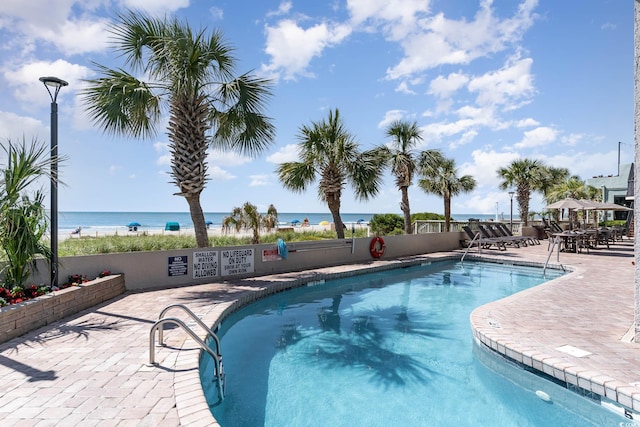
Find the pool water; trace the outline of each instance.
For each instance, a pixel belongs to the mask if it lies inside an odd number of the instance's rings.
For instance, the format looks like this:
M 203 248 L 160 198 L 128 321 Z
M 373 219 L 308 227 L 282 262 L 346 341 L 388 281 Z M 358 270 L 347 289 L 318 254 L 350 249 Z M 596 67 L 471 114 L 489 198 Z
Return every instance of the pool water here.
M 242 426 L 527 426 L 622 426 L 628 420 L 552 382 L 515 367 L 482 349 L 473 340 L 469 317 L 474 308 L 557 277 L 560 273 L 547 271 L 545 279 L 540 269 L 485 263 L 447 261 L 319 283 L 271 296 L 243 308 L 224 321 L 220 329 L 221 345 L 227 379 L 225 400 L 219 401 L 208 356 L 202 356 L 201 379 L 214 416 L 223 427 Z M 538 389 L 551 396 L 552 402 L 546 402 L 535 396 Z

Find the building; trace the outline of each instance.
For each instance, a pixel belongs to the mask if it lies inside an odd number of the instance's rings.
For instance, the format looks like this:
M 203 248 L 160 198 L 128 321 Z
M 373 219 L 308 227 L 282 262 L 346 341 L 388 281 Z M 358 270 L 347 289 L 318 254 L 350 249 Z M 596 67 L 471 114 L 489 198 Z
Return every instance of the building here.
M 634 163 L 624 164 L 619 166 L 619 175 L 599 176 L 587 180 L 587 184 L 602 190 L 602 201 L 608 203 L 613 203 L 628 207 L 633 207 L 634 183 Z M 607 219 L 627 220 L 628 211 L 613 211 L 613 219 L 609 214 Z

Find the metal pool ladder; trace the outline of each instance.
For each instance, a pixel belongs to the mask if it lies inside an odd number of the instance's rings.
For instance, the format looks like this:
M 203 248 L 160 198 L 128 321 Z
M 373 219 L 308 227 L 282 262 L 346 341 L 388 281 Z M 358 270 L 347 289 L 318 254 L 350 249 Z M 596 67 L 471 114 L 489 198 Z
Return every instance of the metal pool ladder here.
M 214 362 L 215 376 L 220 400 L 224 399 L 225 385 L 225 375 L 222 360 L 220 340 L 213 330 L 204 324 L 205 323 L 183 304 L 172 304 L 165 307 L 161 312 L 158 319 L 151 328 L 150 332 L 149 349 L 149 365 L 156 365 L 155 358 L 155 331 L 158 330 L 158 346 L 164 346 L 163 333 L 163 326 L 168 323 L 177 325 L 183 328 L 192 339 L 204 350 L 211 356 Z M 215 344 L 215 351 L 203 340 L 185 323 L 181 319 L 174 317 L 164 317 L 168 311 L 174 308 L 182 309 L 185 312 L 202 328 L 207 331 L 207 336 L 211 337 Z
M 460 261 L 462 265 L 464 260 L 464 259 L 471 248 L 476 241 L 477 239 L 478 241 L 478 247 L 481 252 L 481 246 L 482 242 L 481 241 L 481 237 L 480 233 L 476 233 L 474 237 L 468 245 L 463 254 Z

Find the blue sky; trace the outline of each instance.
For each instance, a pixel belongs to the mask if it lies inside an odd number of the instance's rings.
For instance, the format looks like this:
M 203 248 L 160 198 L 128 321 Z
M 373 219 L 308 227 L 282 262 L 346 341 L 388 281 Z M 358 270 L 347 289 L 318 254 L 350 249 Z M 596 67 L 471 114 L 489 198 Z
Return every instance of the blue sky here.
M 329 109 L 338 108 L 347 126 L 365 150 L 387 142 L 385 128 L 393 119 L 415 120 L 424 132 L 423 149 L 437 148 L 456 161 L 460 175 L 471 174 L 479 182 L 476 191 L 453 198 L 452 213 L 491 213 L 509 211 L 509 194 L 500 190 L 496 170 L 518 158 L 537 158 L 552 166 L 565 167 L 583 179 L 616 173 L 620 146 L 622 164 L 633 160 L 633 0 L 586 0 L 579 3 L 553 0 L 337 0 L 332 2 L 251 0 L 48 0 L 45 8 L 41 0 L 3 0 L 0 4 L 0 138 L 49 141 L 50 98 L 38 77 L 53 75 L 70 82 L 59 94 L 59 152 L 69 158 L 60 169 L 65 185 L 58 190 L 60 211 L 189 211 L 185 199 L 172 195 L 177 189 L 170 183 L 166 133 L 149 140 L 133 140 L 105 135 L 91 125 L 78 98 L 84 79 L 95 77 L 91 61 L 114 67 L 124 65 L 110 48 L 107 28 L 118 12 L 135 9 L 158 15 L 174 14 L 198 28 L 220 29 L 236 50 L 239 74 L 250 70 L 274 80 L 274 95 L 266 110 L 278 130 L 273 146 L 257 158 L 211 152 L 209 158 L 210 181 L 201 198 L 203 210 L 226 212 L 248 201 L 264 209 L 272 202 L 280 212 L 328 212 L 314 188 L 301 195 L 282 189 L 274 172 L 280 162 L 296 160 L 297 133 L 300 126 L 326 118 Z M 349 189 L 343 193 L 342 212 L 399 212 L 400 194 L 387 174 L 379 196 L 367 202 L 356 201 Z M 413 187 L 409 191 L 412 212 L 443 212 L 442 200 Z M 532 211 L 543 207 L 540 195 L 532 196 Z

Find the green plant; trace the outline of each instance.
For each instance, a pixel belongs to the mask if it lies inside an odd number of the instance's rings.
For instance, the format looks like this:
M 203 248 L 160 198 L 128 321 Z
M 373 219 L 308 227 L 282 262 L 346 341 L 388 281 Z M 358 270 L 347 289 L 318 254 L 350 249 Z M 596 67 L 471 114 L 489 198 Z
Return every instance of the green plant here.
M 44 237 L 47 227 L 46 214 L 44 206 L 44 193 L 40 190 L 31 190 L 39 178 L 49 175 L 51 159 L 45 145 L 33 140 L 28 146 L 24 140 L 20 143 L 14 144 L 8 139 L 6 144 L 0 144 L 0 148 L 6 153 L 7 165 L 1 170 L 0 189 L 0 246 L 6 259 L 2 272 L 4 276 L 4 287 L 10 289 L 23 286 L 35 265 L 35 258 L 40 255 L 50 257 L 50 251 Z
M 422 213 L 416 213 L 411 215 L 411 222 L 413 223 L 414 221 L 423 220 L 443 220 L 445 219 L 444 215 L 434 213 L 424 212 Z
M 370 222 L 370 227 L 373 232 L 380 235 L 403 234 L 404 221 L 403 217 L 397 214 L 374 214 Z
M 208 179 L 206 159 L 211 146 L 220 151 L 231 151 L 248 155 L 257 155 L 272 144 L 275 132 L 272 120 L 264 114 L 265 102 L 271 97 L 271 82 L 248 72 L 235 77 L 234 67 L 237 61 L 230 45 L 226 43 L 221 32 L 215 31 L 208 35 L 206 30 L 193 30 L 187 22 L 174 17 L 159 18 L 136 11 L 119 15 L 118 22 L 110 28 L 112 46 L 127 68 L 110 68 L 96 63 L 97 78 L 89 80 L 82 94 L 89 116 L 105 132 L 127 137 L 146 138 L 157 135 L 157 126 L 166 121 L 171 159 L 171 182 L 178 187 L 177 195 L 184 197 L 188 203 L 198 248 L 208 246 L 208 235 L 200 198 Z

